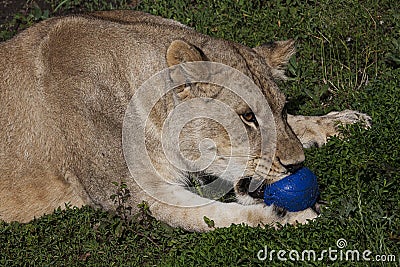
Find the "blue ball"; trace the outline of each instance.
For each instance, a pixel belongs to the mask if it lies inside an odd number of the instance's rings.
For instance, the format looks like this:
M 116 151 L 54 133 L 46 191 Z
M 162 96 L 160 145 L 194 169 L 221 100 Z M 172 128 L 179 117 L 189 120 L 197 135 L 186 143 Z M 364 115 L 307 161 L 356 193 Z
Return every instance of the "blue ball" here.
M 312 171 L 307 168 L 303 167 L 296 172 L 276 182 L 266 186 L 264 193 L 264 201 L 268 206 L 274 204 L 277 206 L 284 208 L 292 212 L 301 211 L 314 206 L 319 195 L 318 183 L 316 175 Z

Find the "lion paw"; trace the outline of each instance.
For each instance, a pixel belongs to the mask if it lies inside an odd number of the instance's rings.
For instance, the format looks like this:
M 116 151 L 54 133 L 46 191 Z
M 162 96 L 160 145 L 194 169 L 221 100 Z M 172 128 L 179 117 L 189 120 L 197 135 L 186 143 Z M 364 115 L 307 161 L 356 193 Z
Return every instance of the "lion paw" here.
M 322 117 L 328 118 L 331 120 L 343 125 L 347 125 L 351 124 L 360 123 L 364 126 L 365 130 L 371 127 L 371 121 L 372 121 L 371 117 L 366 114 L 357 111 L 351 110 L 343 110 L 345 111 L 335 112 L 331 112 L 324 116 Z
M 313 221 L 320 216 L 319 215 L 319 214 L 311 208 L 309 208 L 307 209 L 302 211 L 296 212 L 289 212 L 286 216 L 286 220 L 287 218 L 286 224 L 290 224 L 294 225 L 301 224 L 306 224 L 311 221 Z

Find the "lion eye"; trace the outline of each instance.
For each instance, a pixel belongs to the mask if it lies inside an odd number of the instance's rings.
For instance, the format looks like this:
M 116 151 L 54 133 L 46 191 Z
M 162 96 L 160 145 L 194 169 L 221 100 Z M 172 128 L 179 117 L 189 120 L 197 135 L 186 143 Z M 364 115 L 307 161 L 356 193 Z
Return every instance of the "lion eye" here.
M 256 118 L 255 120 L 255 116 L 254 113 L 250 112 L 248 113 L 246 113 L 242 115 L 243 119 L 249 122 L 255 122 Z
M 251 124 L 257 126 L 257 122 L 255 114 L 252 112 L 247 112 L 249 113 L 245 113 L 241 115 L 242 120 L 247 124 Z

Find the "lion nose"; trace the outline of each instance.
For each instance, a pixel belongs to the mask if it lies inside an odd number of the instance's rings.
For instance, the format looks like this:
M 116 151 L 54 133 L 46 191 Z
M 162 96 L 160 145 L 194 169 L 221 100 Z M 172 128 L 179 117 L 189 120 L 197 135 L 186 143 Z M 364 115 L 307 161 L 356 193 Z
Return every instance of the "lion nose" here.
M 291 173 L 295 173 L 295 172 L 303 167 L 303 162 L 299 163 L 286 165 L 282 164 L 286 169 L 287 171 Z

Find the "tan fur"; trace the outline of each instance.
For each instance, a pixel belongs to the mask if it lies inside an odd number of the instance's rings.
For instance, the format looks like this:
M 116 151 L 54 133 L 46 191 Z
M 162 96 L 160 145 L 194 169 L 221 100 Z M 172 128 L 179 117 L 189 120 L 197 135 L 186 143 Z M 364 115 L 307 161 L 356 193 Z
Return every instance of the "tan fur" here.
M 286 64 L 287 64 L 290 58 L 295 52 L 294 40 L 289 40 L 285 41 L 278 41 L 270 44 L 266 44 L 253 49 L 264 58 L 266 59 L 266 63 L 272 68 L 272 73 L 275 78 L 282 79 L 286 78 L 284 74 L 286 68 Z
M 215 221 L 216 227 L 226 227 L 233 223 L 245 223 L 252 226 L 265 224 L 305 222 L 317 216 L 311 209 L 278 217 L 272 208 L 239 194 L 238 199 L 243 204 L 213 202 L 209 205 L 192 208 L 183 208 L 178 205 L 200 201 L 200 197 L 184 189 L 182 177 L 177 177 L 163 157 L 160 147 L 160 128 L 168 112 L 174 108 L 176 99 L 182 101 L 199 96 L 206 96 L 230 103 L 239 115 L 245 113 L 248 106 L 232 94 L 218 87 L 200 84 L 176 89 L 175 96 L 169 95 L 157 104 L 150 117 L 147 146 L 153 163 L 167 177 L 171 177 L 177 184 L 163 185 L 153 177 L 144 177 L 157 193 L 171 199 L 171 203 L 160 202 L 147 194 L 136 184 L 125 163 L 121 142 L 121 132 L 124 113 L 131 98 L 139 86 L 157 72 L 170 66 L 189 61 L 209 60 L 232 66 L 252 78 L 262 90 L 273 112 L 277 131 L 277 148 L 271 171 L 264 174 L 267 182 L 277 181 L 289 173 L 287 166 L 299 164 L 304 160 L 302 144 L 325 143 L 328 137 L 337 133 L 335 122 L 353 123 L 358 120 L 344 120 L 342 116 L 310 117 L 289 117 L 289 125 L 282 114 L 285 100 L 272 78 L 282 78 L 284 66 L 294 51 L 293 41 L 288 41 L 253 49 L 231 42 L 205 36 L 177 22 L 127 10 L 49 19 L 34 26 L 0 45 L 0 220 L 26 222 L 51 211 L 67 202 L 75 206 L 90 205 L 109 210 L 116 209 L 110 197 L 116 189 L 111 182 L 122 180 L 126 181 L 132 193 L 129 205 L 134 207 L 143 200 L 148 202 L 152 213 L 155 217 L 172 225 L 195 231 L 209 230 L 203 219 L 204 215 Z M 217 125 L 201 120 L 187 125 L 182 134 L 182 151 L 189 157 L 196 158 L 198 138 L 210 137 L 218 144 L 220 154 L 230 145 L 226 132 Z M 257 164 L 262 164 L 264 160 L 259 150 L 260 138 L 255 132 L 250 139 L 255 157 L 248 170 L 250 174 Z

